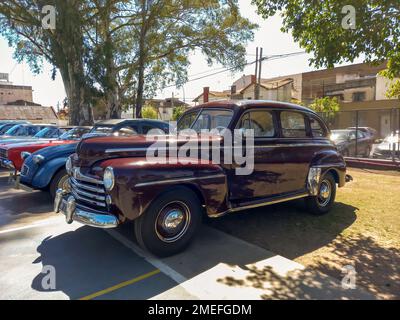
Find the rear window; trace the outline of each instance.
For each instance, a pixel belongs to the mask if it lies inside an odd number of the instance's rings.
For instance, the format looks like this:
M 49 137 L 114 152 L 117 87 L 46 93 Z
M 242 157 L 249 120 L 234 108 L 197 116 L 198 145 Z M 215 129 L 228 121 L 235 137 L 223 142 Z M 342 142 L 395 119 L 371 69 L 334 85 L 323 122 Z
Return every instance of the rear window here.
M 313 137 L 326 137 L 327 134 L 324 128 L 320 122 L 316 119 L 312 117 L 310 117 L 310 125 Z
M 305 119 L 302 113 L 287 111 L 283 111 L 280 115 L 282 131 L 283 136 L 289 138 L 302 138 L 307 136 L 306 130 Z

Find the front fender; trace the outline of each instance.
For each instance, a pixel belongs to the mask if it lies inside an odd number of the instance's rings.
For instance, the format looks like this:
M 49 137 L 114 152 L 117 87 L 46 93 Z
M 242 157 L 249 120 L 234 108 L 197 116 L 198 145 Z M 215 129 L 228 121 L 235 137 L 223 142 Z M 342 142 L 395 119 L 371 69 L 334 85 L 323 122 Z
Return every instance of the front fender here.
M 144 158 L 122 158 L 107 160 L 100 164 L 102 168 L 109 166 L 113 167 L 116 181 L 115 186 L 110 193 L 116 210 L 122 220 L 126 219 L 133 220 L 140 216 L 157 197 L 164 192 L 170 190 L 175 186 L 186 186 L 195 192 L 206 209 L 206 213 L 210 216 L 218 215 L 228 209 L 227 197 L 228 191 L 226 174 L 220 166 L 209 162 L 201 164 L 161 164 L 149 162 Z
M 67 157 L 60 157 L 48 161 L 42 164 L 34 176 L 32 180 L 32 186 L 35 188 L 42 189 L 47 187 L 56 173 L 60 168 L 64 167 L 67 159 Z

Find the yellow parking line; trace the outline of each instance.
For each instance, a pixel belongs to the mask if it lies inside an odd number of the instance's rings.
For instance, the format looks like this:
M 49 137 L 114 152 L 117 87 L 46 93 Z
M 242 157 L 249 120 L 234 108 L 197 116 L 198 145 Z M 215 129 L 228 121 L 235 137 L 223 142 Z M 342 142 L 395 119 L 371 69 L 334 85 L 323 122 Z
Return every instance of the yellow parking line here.
M 150 272 L 132 279 L 130 280 L 125 281 L 113 286 L 99 291 L 79 299 L 80 300 L 90 300 L 97 297 L 116 290 L 121 288 L 127 286 L 145 279 L 157 274 L 161 272 L 159 269 L 157 269 Z

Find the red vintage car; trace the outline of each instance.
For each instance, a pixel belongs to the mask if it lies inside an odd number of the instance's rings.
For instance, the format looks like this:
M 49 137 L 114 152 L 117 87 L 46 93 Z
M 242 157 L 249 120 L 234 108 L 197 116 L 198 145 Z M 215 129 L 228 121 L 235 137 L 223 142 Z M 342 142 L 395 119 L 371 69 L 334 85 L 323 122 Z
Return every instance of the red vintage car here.
M 34 152 L 43 148 L 51 146 L 55 146 L 63 144 L 75 143 L 76 141 L 81 139 L 82 135 L 90 131 L 90 127 L 76 127 L 61 135 L 59 139 L 53 140 L 42 140 L 34 141 L 0 145 L 0 165 L 5 168 L 15 170 L 15 172 L 20 171 L 25 158 Z M 40 161 L 39 157 L 36 161 Z

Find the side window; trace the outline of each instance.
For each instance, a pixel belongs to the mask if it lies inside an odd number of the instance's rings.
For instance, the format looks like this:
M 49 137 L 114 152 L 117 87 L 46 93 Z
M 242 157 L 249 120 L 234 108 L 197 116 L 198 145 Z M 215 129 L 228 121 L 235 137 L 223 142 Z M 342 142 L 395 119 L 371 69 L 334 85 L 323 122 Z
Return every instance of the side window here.
M 28 134 L 30 135 L 34 135 L 42 129 L 38 127 L 29 127 L 28 130 Z
M 304 115 L 298 112 L 284 111 L 280 113 L 280 116 L 283 136 L 289 138 L 302 138 L 307 136 L 306 131 L 305 120 Z
M 125 126 L 120 128 L 113 134 L 117 134 L 119 136 L 126 136 L 135 135 L 139 132 L 137 132 L 137 126 L 136 128 L 133 126 Z
M 309 120 L 310 120 L 310 124 L 313 137 L 326 137 L 326 132 L 320 122 L 316 119 L 312 117 L 310 117 Z
M 275 137 L 275 130 L 273 116 L 270 112 L 261 110 L 256 111 L 250 111 L 245 114 L 241 120 L 239 124 L 239 128 L 250 129 L 254 129 L 254 137 Z
M 365 134 L 363 132 L 359 131 L 357 131 L 357 137 L 358 139 L 365 138 Z
M 149 134 L 147 133 L 151 130 L 153 130 L 152 133 L 164 134 L 165 132 L 161 129 L 157 127 L 149 125 L 143 125 L 142 128 L 142 134 Z

